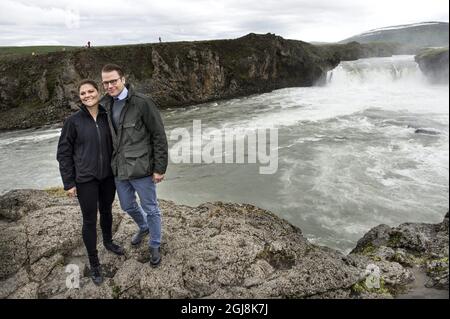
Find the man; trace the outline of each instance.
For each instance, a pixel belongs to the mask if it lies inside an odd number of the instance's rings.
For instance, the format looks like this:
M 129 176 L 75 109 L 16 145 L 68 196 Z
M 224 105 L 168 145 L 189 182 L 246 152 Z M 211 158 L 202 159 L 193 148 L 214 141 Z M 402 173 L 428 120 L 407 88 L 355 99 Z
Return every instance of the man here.
M 138 232 L 133 236 L 131 244 L 136 245 L 140 243 L 145 235 L 150 232 L 149 244 L 150 264 L 155 267 L 160 264 L 161 258 L 160 246 L 161 242 L 161 216 L 156 194 L 156 184 L 162 181 L 168 164 L 168 145 L 163 123 L 159 112 L 155 103 L 152 99 L 134 91 L 130 85 L 126 84 L 123 70 L 120 66 L 113 64 L 106 64 L 102 70 L 102 83 L 107 93 L 101 103 L 107 111 L 109 124 L 113 141 L 113 153 L 111 163 L 121 207 L 125 211 L 129 214 L 139 227 Z M 136 192 L 139 197 L 141 205 L 136 202 Z

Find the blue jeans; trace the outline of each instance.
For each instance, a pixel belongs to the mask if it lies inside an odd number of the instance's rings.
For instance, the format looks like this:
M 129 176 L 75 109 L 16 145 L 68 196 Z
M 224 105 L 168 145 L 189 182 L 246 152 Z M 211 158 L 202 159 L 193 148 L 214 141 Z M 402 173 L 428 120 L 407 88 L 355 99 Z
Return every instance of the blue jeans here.
M 121 208 L 129 214 L 139 227 L 140 232 L 149 229 L 150 234 L 149 245 L 151 247 L 160 247 L 161 239 L 161 215 L 157 200 L 156 191 L 156 187 L 150 175 L 142 178 L 126 180 L 121 180 L 115 179 L 116 186 Z M 141 206 L 136 201 L 136 193 L 138 194 Z

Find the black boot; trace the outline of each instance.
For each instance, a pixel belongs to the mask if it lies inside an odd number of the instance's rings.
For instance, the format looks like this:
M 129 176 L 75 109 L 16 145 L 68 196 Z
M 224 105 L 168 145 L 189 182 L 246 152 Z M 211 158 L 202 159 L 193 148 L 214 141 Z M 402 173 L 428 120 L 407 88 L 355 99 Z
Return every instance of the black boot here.
M 103 282 L 103 277 L 101 272 L 101 268 L 97 254 L 92 256 L 89 256 L 90 268 L 90 277 L 94 283 L 94 284 L 99 285 Z
M 144 230 L 140 230 L 132 237 L 131 244 L 134 245 L 138 245 L 142 240 L 145 236 L 145 235 L 149 233 L 149 229 L 148 228 Z
M 98 267 L 91 267 L 91 278 L 94 283 L 94 284 L 99 285 L 103 282 L 103 278 L 101 270 L 101 266 L 96 266 Z
M 111 241 L 109 242 L 104 242 L 104 247 L 108 250 L 118 255 L 124 255 L 124 249 L 120 246 L 116 244 Z

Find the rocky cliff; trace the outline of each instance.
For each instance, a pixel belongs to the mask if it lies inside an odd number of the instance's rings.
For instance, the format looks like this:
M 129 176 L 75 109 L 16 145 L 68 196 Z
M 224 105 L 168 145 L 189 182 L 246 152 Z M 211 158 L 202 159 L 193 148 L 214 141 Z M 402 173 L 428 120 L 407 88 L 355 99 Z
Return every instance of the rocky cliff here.
M 166 43 L 105 47 L 74 50 L 37 55 L 4 56 L 0 58 L 0 130 L 17 129 L 35 127 L 58 122 L 77 108 L 78 97 L 76 90 L 77 81 L 88 77 L 100 82 L 100 70 L 105 63 L 116 63 L 126 68 L 129 81 L 141 92 L 151 95 L 161 107 L 176 107 L 265 92 L 285 87 L 310 86 L 324 81 L 326 72 L 335 67 L 342 59 L 355 59 L 368 56 L 389 55 L 394 51 L 382 45 L 361 45 L 354 43 L 347 45 L 315 46 L 301 41 L 287 40 L 272 34 L 262 35 L 250 34 L 239 39 L 229 40 Z
M 443 48 L 433 48 L 425 49 L 421 51 L 415 56 L 415 60 L 418 64 L 421 70 L 429 80 L 431 83 L 444 84 L 449 84 L 449 47 Z
M 0 298 L 258 298 L 391 298 L 415 281 L 413 267 L 428 275 L 428 286 L 448 290 L 448 214 L 441 224 L 406 224 L 393 228 L 383 225 L 376 227 L 361 239 L 353 252 L 347 255 L 331 249 L 311 244 L 302 234 L 301 230 L 267 211 L 246 204 L 208 203 L 195 207 L 182 206 L 168 201 L 160 201 L 163 214 L 162 264 L 156 269 L 149 266 L 146 245 L 135 248 L 128 243 L 136 229 L 133 221 L 120 210 L 116 202 L 114 208 L 114 240 L 124 245 L 127 254 L 119 257 L 108 252 L 99 244 L 99 254 L 107 280 L 100 286 L 95 286 L 87 276 L 87 260 L 81 238 L 81 217 L 77 201 L 65 197 L 62 191 L 14 190 L 0 197 Z M 68 288 L 66 281 L 76 267 L 80 270 L 79 288 Z M 373 286 L 367 280 L 370 271 L 374 271 L 379 281 Z

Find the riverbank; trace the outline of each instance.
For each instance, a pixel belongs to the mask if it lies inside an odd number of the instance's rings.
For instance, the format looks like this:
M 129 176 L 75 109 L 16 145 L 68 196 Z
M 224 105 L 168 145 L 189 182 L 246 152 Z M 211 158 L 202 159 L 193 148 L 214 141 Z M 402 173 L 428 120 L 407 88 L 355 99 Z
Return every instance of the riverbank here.
M 108 252 L 99 244 L 99 253 L 107 280 L 98 288 L 87 277 L 87 261 L 81 238 L 81 218 L 77 201 L 66 197 L 60 189 L 44 190 L 14 190 L 0 197 L 0 298 L 383 298 L 392 298 L 414 286 L 414 267 L 427 275 L 426 287 L 443 289 L 448 295 L 448 212 L 442 224 L 405 224 L 392 228 L 382 224 L 368 232 L 348 256 L 329 248 L 312 244 L 302 234 L 301 229 L 267 211 L 251 205 L 216 202 L 203 204 L 196 207 L 178 205 L 170 201 L 161 201 L 164 231 L 162 247 L 163 261 L 159 268 L 154 269 L 149 266 L 146 244 L 133 249 L 129 242 L 136 229 L 131 219 L 120 211 L 118 203 L 114 203 L 114 240 L 124 245 L 126 256 L 118 257 Z M 67 265 L 77 266 L 80 271 L 80 285 L 77 290 L 66 287 Z M 369 270 L 375 270 L 375 281 L 366 281 Z

